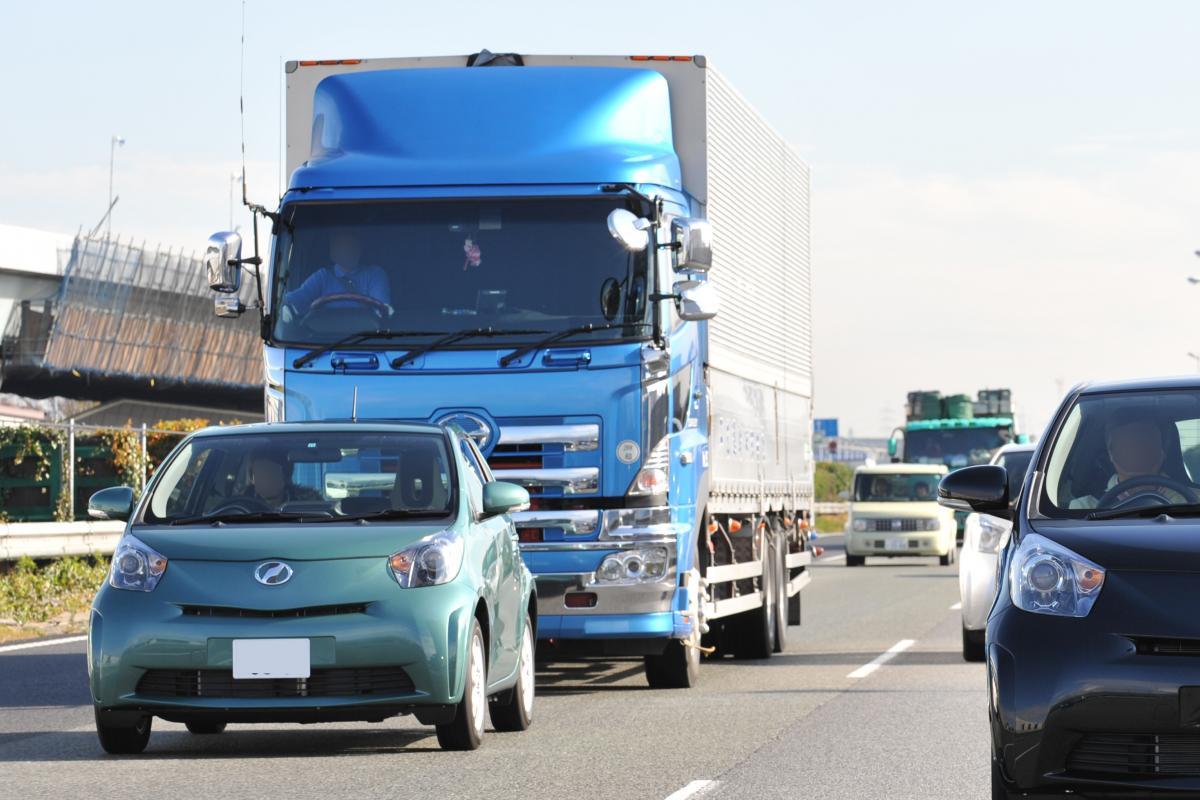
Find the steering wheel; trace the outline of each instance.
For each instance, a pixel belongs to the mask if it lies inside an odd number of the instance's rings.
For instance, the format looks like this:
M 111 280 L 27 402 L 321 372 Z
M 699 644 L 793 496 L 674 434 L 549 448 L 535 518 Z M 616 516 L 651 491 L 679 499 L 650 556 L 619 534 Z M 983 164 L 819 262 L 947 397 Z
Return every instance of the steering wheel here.
M 244 497 L 232 501 L 211 512 L 208 516 L 217 516 L 236 511 L 245 514 L 270 511 L 271 509 L 266 502 L 258 498 L 252 497 Z
M 320 311 L 332 303 L 344 302 L 355 303 L 364 307 L 381 321 L 391 316 L 391 307 L 386 303 L 376 298 L 356 293 L 343 292 L 322 296 L 313 301 L 308 310 L 300 321 L 301 325 L 306 325 L 313 314 Z
M 1100 497 L 1097 503 L 1098 509 L 1110 508 L 1112 504 L 1125 494 L 1125 498 L 1118 505 L 1123 506 L 1135 497 L 1146 496 L 1161 501 L 1159 505 L 1167 505 L 1172 502 L 1160 491 L 1155 490 L 1169 489 L 1183 496 L 1188 503 L 1198 503 L 1200 499 L 1192 488 L 1178 480 L 1160 475 L 1147 475 L 1134 477 L 1119 483 L 1111 488 Z M 1131 492 L 1131 490 L 1144 487 L 1150 491 Z

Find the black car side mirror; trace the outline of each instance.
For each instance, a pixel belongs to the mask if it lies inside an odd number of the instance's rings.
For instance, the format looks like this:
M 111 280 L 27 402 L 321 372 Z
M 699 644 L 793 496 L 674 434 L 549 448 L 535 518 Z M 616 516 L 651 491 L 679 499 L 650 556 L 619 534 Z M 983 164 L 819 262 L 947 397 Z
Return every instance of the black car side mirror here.
M 1006 468 L 996 465 L 979 465 L 960 469 L 941 478 L 938 489 L 938 502 L 943 506 L 957 510 L 986 513 L 1005 518 L 1010 517 L 1008 478 Z

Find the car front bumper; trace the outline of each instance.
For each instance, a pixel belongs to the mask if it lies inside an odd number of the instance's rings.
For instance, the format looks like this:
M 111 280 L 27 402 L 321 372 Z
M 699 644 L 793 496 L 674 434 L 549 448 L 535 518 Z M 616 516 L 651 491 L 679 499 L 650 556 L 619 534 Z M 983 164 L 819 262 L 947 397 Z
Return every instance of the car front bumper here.
M 1193 596 L 1200 585 L 1200 577 L 1173 573 L 1108 573 L 1104 590 L 1090 616 L 1080 619 L 1027 613 L 1005 603 L 988 621 L 987 675 L 993 751 L 1012 790 L 1035 791 L 1123 792 L 1143 798 L 1152 792 L 1200 794 L 1200 619 L 1163 599 Z
M 853 556 L 882 556 L 897 557 L 920 556 L 946 556 L 955 545 L 953 534 L 944 529 L 940 531 L 906 532 L 850 532 L 845 539 L 846 553 Z

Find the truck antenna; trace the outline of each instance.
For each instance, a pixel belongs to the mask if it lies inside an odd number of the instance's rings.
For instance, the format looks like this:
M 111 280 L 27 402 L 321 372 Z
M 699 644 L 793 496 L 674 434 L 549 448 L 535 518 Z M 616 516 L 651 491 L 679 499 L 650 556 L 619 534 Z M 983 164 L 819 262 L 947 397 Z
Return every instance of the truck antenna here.
M 241 28 L 240 51 L 239 80 L 239 108 L 240 122 L 242 187 L 243 191 L 242 201 L 244 206 L 249 206 L 246 178 L 246 172 L 244 112 L 244 65 L 245 43 L 245 20 L 246 0 L 242 0 L 241 9 Z

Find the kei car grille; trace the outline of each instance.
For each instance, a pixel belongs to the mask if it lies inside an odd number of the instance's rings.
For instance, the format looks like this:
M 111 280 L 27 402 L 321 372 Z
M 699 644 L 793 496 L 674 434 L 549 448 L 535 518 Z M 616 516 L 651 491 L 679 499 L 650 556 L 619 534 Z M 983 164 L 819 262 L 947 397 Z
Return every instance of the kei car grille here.
M 1075 747 L 1068 758 L 1067 767 L 1070 772 L 1132 777 L 1150 775 L 1200 776 L 1200 734 L 1091 734 L 1085 736 Z
M 180 607 L 184 616 L 210 617 L 273 618 L 291 618 L 365 613 L 367 604 L 341 604 L 277 610 L 253 609 L 217 606 L 185 605 Z
M 139 681 L 136 692 L 148 696 L 203 698 L 261 698 L 340 697 L 405 694 L 414 691 L 414 684 L 406 672 L 400 667 L 373 667 L 369 668 L 346 668 L 314 669 L 309 679 L 260 679 L 234 680 L 231 670 L 148 670 Z
M 873 520 L 868 520 L 869 530 L 877 532 L 914 532 L 918 530 L 919 519 L 875 519 Z

